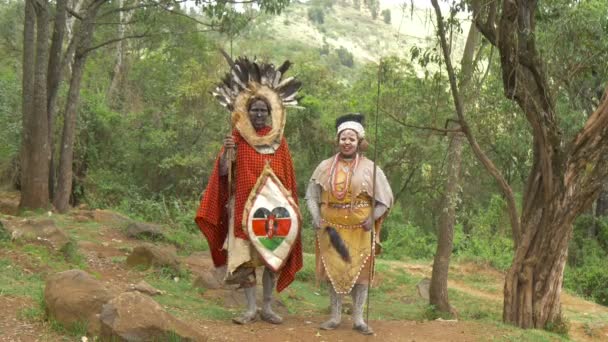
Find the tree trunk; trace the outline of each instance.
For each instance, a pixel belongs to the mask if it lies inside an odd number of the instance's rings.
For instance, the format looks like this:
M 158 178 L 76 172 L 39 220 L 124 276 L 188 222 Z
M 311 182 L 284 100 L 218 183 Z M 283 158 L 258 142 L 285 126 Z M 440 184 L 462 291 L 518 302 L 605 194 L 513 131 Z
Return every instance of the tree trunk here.
M 49 26 L 48 1 L 40 1 L 36 3 L 32 1 L 26 1 L 25 11 L 24 42 L 24 101 L 22 147 L 21 155 L 22 159 L 22 184 L 20 208 L 36 209 L 41 208 L 47 209 L 49 203 L 48 182 L 50 148 L 48 142 L 47 90 L 46 89 L 47 81 Z M 31 58 L 32 52 L 26 43 L 32 42 L 34 37 L 33 26 L 35 20 L 36 26 L 35 58 Z M 33 94 L 32 103 L 26 98 L 25 94 Z M 33 71 L 33 90 L 28 83 L 32 81 L 31 72 Z
M 47 82 L 48 96 L 47 112 L 48 116 L 48 140 L 50 148 L 49 175 L 49 194 L 51 200 L 54 196 L 55 174 L 54 159 L 54 121 L 56 113 L 57 101 L 59 86 L 61 82 L 62 48 L 64 39 L 67 13 L 66 6 L 68 0 L 57 0 L 54 28 L 50 50 L 48 68 L 48 78 Z
M 439 226 L 437 251 L 434 258 L 430 288 L 430 304 L 434 306 L 436 310 L 448 313 L 452 311 L 449 303 L 448 294 L 448 275 L 450 259 L 453 247 L 453 241 L 455 217 L 455 212 L 459 196 L 459 187 L 460 173 L 462 158 L 462 151 L 463 147 L 461 133 L 451 133 L 452 140 L 448 149 L 448 175 L 443 203 L 439 221 Z
M 66 19 L 66 41 L 68 42 L 68 46 L 64 55 L 61 70 L 65 72 L 66 78 L 71 78 L 72 68 L 76 46 L 74 36 L 74 29 L 76 18 L 71 16 Z M 84 0 L 70 0 L 72 10 L 77 13 L 79 13 L 82 6 Z
M 438 243 L 433 265 L 430 287 L 430 304 L 434 306 L 436 310 L 448 313 L 452 312 L 448 296 L 448 280 L 449 264 L 453 246 L 454 227 L 456 214 L 455 212 L 459 198 L 460 171 L 462 162 L 463 138 L 461 133 L 450 134 L 452 140 L 448 148 L 448 171 L 441 213 L 439 220 Z M 460 87 L 465 95 L 469 92 L 470 81 L 473 75 L 473 65 L 474 53 L 479 41 L 479 33 L 473 23 L 470 27 L 462 59 L 462 69 Z M 466 106 L 469 101 L 464 101 Z
M 128 22 L 132 19 L 133 12 L 131 11 L 126 12 L 122 11 L 119 13 L 120 23 L 118 29 L 118 40 L 116 48 L 116 62 L 113 71 L 112 79 L 106 95 L 106 99 L 109 105 L 112 105 L 117 94 L 119 86 L 123 80 L 124 68 L 125 51 L 128 45 L 127 41 L 124 39 Z M 121 8 L 124 4 L 124 0 L 119 0 L 118 7 Z
M 104 1 L 96 1 L 87 11 L 86 15 L 77 34 L 76 41 L 76 50 L 72 67 L 72 73 L 64 117 L 64 121 L 62 138 L 57 190 L 53 204 L 58 211 L 63 213 L 69 210 L 69 202 L 72 191 L 73 179 L 73 156 L 77 114 L 80 92 L 80 85 L 88 53 L 87 49 L 90 47 L 93 33 L 95 27 L 94 22 L 98 8 Z

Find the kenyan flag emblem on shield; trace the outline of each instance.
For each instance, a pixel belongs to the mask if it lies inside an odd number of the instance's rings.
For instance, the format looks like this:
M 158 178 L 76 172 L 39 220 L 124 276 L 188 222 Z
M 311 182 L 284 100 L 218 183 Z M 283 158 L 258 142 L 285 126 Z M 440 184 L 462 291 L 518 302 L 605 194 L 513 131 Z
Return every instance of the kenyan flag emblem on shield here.
M 299 209 L 290 193 L 282 184 L 269 165 L 266 165 L 250 194 L 245 206 L 243 218 L 243 225 L 248 234 L 250 240 L 269 268 L 276 272 L 281 268 L 288 257 L 298 236 L 301 222 Z

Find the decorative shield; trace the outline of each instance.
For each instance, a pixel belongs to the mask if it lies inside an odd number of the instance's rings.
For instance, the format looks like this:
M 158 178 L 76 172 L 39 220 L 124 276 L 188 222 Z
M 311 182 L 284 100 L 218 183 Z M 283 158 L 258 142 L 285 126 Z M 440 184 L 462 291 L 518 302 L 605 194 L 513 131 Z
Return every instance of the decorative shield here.
M 299 209 L 291 193 L 282 184 L 268 163 L 259 177 L 246 202 L 244 211 L 242 224 L 249 237 L 252 244 L 261 256 L 267 266 L 275 272 L 280 270 L 290 253 L 299 234 L 301 219 Z

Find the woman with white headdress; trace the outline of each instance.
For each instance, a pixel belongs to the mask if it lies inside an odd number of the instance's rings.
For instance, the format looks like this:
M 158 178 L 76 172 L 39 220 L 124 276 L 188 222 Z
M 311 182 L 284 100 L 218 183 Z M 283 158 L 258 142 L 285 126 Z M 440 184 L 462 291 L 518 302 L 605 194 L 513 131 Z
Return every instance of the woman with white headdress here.
M 316 230 L 316 273 L 318 279 L 330 281 L 331 318 L 321 325 L 320 329 L 331 330 L 337 328 L 341 322 L 341 313 L 342 295 L 351 293 L 353 301 L 353 328 L 363 334 L 373 334 L 373 331 L 363 319 L 363 307 L 367 297 L 368 285 L 373 275 L 375 251 L 371 250 L 378 242 L 381 224 L 393 202 L 393 195 L 389 184 L 382 170 L 377 167 L 374 177 L 374 163 L 361 154 L 367 147 L 363 122 L 364 117 L 359 114 L 348 114 L 336 119 L 336 134 L 339 150 L 337 154 L 319 164 L 311 177 L 307 190 L 306 197 L 308 207 L 313 219 L 313 226 Z

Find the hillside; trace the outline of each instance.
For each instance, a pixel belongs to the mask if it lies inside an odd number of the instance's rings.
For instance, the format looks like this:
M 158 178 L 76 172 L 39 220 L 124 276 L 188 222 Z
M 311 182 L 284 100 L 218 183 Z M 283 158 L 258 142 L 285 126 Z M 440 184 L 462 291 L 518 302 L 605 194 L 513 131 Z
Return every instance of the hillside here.
M 335 69 L 337 64 L 346 64 L 341 55 L 345 52 L 352 54 L 353 64 L 337 71 L 347 79 L 352 79 L 352 73 L 367 63 L 376 64 L 382 58 L 393 56 L 410 59 L 412 46 L 424 50 L 435 46 L 433 35 L 435 25 L 430 7 L 413 7 L 408 3 L 405 7 L 394 1 L 382 1 L 377 19 L 372 19 L 370 12 L 363 4 L 358 10 L 349 2 L 338 1 L 330 6 L 320 1 L 311 1 L 306 3 L 294 2 L 279 16 L 259 15 L 233 42 L 234 54 L 245 54 L 271 59 L 279 59 L 286 58 L 311 62 L 318 58 Z M 452 39 L 455 43 L 454 58 L 459 58 L 468 30 L 469 22 L 462 16 L 462 32 L 455 30 L 452 35 Z M 390 11 L 390 23 L 385 22 L 381 13 L 386 10 Z M 226 39 L 224 48 L 230 50 L 230 41 Z
M 40 239 L 35 242 L 27 242 L 0 234 L 0 305 L 4 310 L 0 318 L 0 341 L 46 341 L 83 340 L 82 335 L 92 339 L 86 324 L 67 327 L 46 315 L 45 284 L 52 275 L 70 269 L 81 269 L 91 275 L 114 295 L 127 291 L 143 279 L 162 293 L 153 298 L 169 313 L 212 341 L 237 341 L 247 339 L 270 341 L 365 341 L 369 339 L 350 330 L 349 304 L 346 304 L 342 327 L 334 331 L 321 331 L 316 328 L 326 318 L 328 301 L 326 289 L 316 287 L 314 279 L 314 255 L 305 255 L 305 266 L 291 286 L 278 296 L 277 311 L 286 318 L 285 325 L 273 326 L 260 322 L 243 328 L 232 324 L 229 319 L 239 313 L 244 302 L 242 291 L 228 287 L 215 288 L 200 281 L 212 270 L 212 264 L 202 238 L 197 232 L 176 231 L 173 227 L 164 227 L 160 237 L 139 239 L 127 236 L 127 225 L 132 219 L 110 211 L 80 208 L 67 215 L 31 214 L 23 217 L 0 214 L 0 233 L 9 225 L 22 225 L 28 222 L 57 227 L 68 235 L 74 246 L 56 253 Z M 503 274 L 487 266 L 469 263 L 453 263 L 450 270 L 450 299 L 457 312 L 457 320 L 436 319 L 416 287 L 423 279 L 430 276 L 430 261 L 407 262 L 380 260 L 377 266 L 377 277 L 371 293 L 370 319 L 380 341 L 484 341 L 559 341 L 567 338 L 543 331 L 518 329 L 500 323 Z M 570 324 L 569 337 L 576 341 L 598 341 L 608 339 L 608 308 L 584 300 L 564 293 L 562 297 L 564 312 Z M 173 252 L 178 264 L 177 271 L 167 267 L 150 268 L 129 266 L 130 255 L 140 246 L 146 244 Z M 4 193 L 2 197 L 16 203 L 18 195 Z

